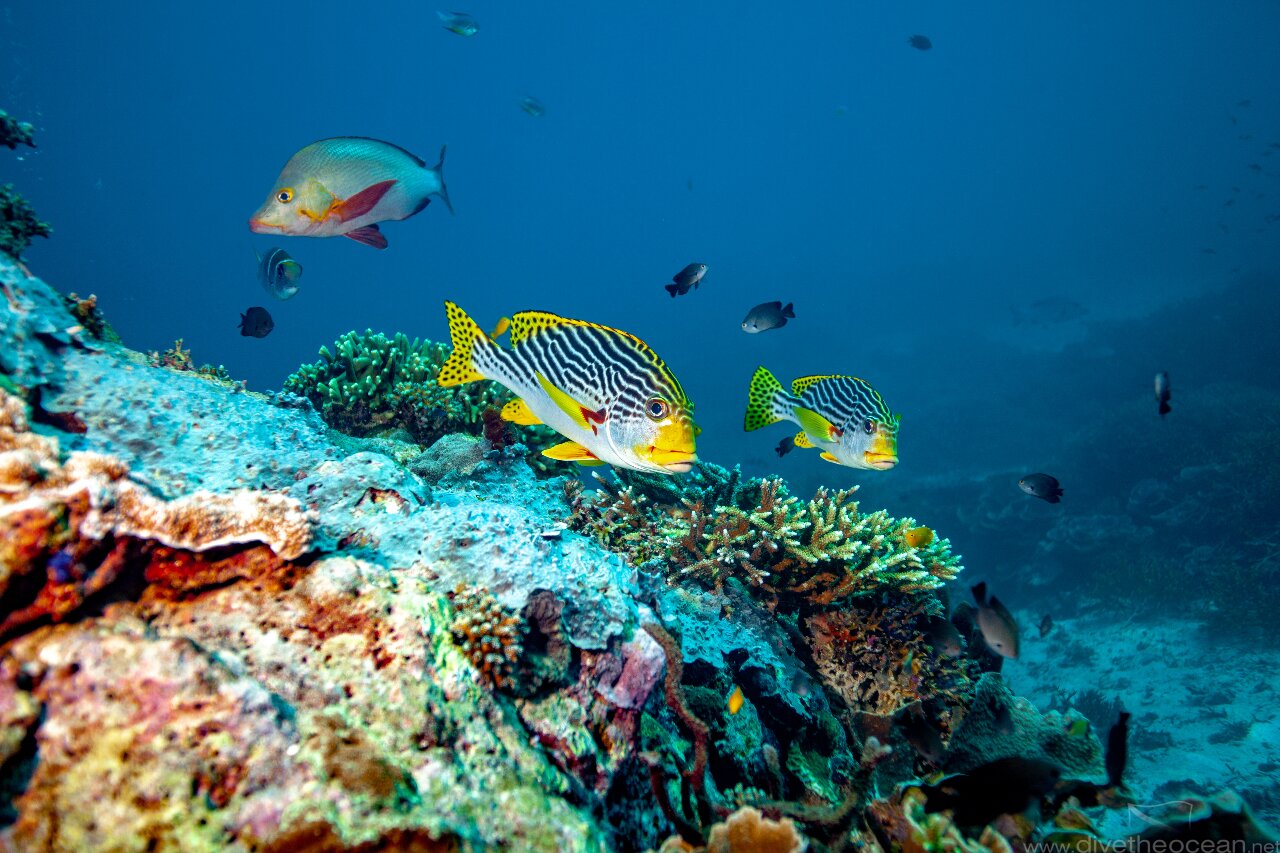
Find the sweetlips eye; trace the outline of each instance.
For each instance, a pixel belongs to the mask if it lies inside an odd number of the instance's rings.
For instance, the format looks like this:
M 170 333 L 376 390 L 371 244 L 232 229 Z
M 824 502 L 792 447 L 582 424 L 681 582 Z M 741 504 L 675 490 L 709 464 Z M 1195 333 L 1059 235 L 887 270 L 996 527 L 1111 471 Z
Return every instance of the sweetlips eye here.
M 292 201 L 294 197 L 294 192 L 292 188 L 284 188 L 277 193 L 276 198 L 278 202 L 286 204 Z
M 669 414 L 669 406 L 663 399 L 654 397 L 650 399 L 645 406 L 646 414 L 655 421 L 664 419 Z
M 863 420 L 863 428 L 866 433 L 869 434 L 873 433 L 875 427 L 874 422 L 868 418 Z

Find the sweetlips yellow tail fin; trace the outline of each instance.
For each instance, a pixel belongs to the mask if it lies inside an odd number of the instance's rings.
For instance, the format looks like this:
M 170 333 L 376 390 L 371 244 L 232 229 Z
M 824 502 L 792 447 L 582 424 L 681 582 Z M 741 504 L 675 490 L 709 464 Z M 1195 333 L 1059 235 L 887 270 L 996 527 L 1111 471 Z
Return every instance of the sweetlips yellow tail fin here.
M 793 440 L 794 445 L 799 448 L 807 449 L 814 448 L 815 446 L 806 433 L 802 430 L 796 434 Z
M 561 461 L 571 461 L 586 465 L 599 465 L 604 464 L 584 446 L 572 441 L 567 441 L 560 444 L 544 449 L 542 455 Z
M 474 360 L 477 346 L 493 346 L 492 341 L 478 325 L 461 308 L 451 301 L 446 301 L 445 304 L 453 350 L 452 354 L 441 368 L 436 383 L 443 388 L 477 381 L 488 378 L 476 368 Z
M 535 425 L 543 423 L 529 408 L 525 401 L 517 399 L 506 404 L 501 411 L 501 416 L 504 420 L 521 425 Z
M 772 373 L 763 367 L 758 367 L 753 375 L 749 389 L 749 398 L 744 421 L 744 429 L 749 432 L 777 422 L 783 419 L 778 413 L 777 395 L 785 392 L 784 388 Z

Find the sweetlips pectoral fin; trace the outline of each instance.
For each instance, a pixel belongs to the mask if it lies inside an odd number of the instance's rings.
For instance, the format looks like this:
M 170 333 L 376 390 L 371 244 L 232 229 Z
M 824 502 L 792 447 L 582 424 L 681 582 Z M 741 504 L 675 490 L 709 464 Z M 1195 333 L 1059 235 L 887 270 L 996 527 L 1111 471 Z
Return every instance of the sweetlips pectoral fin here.
M 796 434 L 793 440 L 794 445 L 799 448 L 808 449 L 814 448 L 815 446 L 803 430 Z
M 604 464 L 584 446 L 572 441 L 567 441 L 560 444 L 544 449 L 542 455 L 561 461 L 571 461 L 586 465 L 595 465 Z
M 840 429 L 832 422 L 817 412 L 803 407 L 798 407 L 793 410 L 797 421 L 806 433 L 816 436 L 824 436 L 829 440 L 835 440 L 841 433 Z
M 584 406 L 565 392 L 555 386 L 540 373 L 536 373 L 536 378 L 539 384 L 555 404 L 571 418 L 578 427 L 597 433 L 597 425 L 603 423 L 606 417 L 605 409 L 593 410 Z
M 377 224 L 365 226 L 345 233 L 342 235 L 365 245 L 378 249 L 383 249 L 387 248 L 388 244 L 387 238 L 381 233 Z
M 829 452 L 824 451 L 821 455 L 822 459 L 837 465 L 842 464 L 834 455 Z
M 501 416 L 504 420 L 521 425 L 537 425 L 543 422 L 532 412 L 523 400 L 517 399 L 506 404 L 501 411 Z
M 333 203 L 331 207 L 331 214 L 336 216 L 340 221 L 345 222 L 351 221 L 370 212 L 397 181 L 392 179 L 376 183 L 364 189 L 347 199 Z

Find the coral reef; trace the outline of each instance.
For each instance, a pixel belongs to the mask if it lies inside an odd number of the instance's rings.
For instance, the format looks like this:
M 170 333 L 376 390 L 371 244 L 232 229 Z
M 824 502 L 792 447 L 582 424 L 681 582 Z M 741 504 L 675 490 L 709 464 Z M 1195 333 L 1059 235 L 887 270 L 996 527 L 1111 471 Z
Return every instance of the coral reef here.
M 39 220 L 30 204 L 16 192 L 11 184 L 0 185 L 0 252 L 18 261 L 30 243 L 34 237 L 49 237 L 53 230 L 48 223 Z M 0 109 L 0 145 L 5 145 L 11 150 L 20 145 L 35 147 L 32 124 L 16 120 Z
M 460 585 L 451 597 L 457 615 L 450 624 L 450 630 L 455 641 L 486 682 L 497 688 L 510 686 L 515 662 L 520 655 L 522 643 L 521 619 L 507 613 L 488 591 L 482 588 L 469 589 Z
M 892 590 L 911 593 L 936 589 L 957 576 L 961 568 L 946 539 L 935 538 L 917 548 L 908 543 L 903 534 L 917 525 L 914 519 L 893 519 L 882 511 L 860 514 L 851 489 L 832 492 L 821 488 L 808 503 L 788 494 L 781 479 L 767 479 L 731 489 L 729 502 L 709 509 L 700 499 L 681 498 L 681 506 L 661 505 L 638 493 L 634 484 L 586 498 L 580 487 L 570 482 L 567 496 L 572 508 L 571 525 L 642 564 L 660 557 L 678 579 L 692 579 L 720 591 L 729 577 L 739 578 L 777 601 L 822 608 L 860 596 Z
M 650 849 L 728 851 L 1007 849 L 1045 831 L 1082 831 L 1061 790 L 980 827 L 958 828 L 926 800 L 950 795 L 918 774 L 936 769 L 969 775 L 1015 753 L 1050 763 L 1072 792 L 1099 804 L 1100 744 L 1073 716 L 1040 712 L 1013 696 L 970 650 L 937 641 L 944 582 L 960 570 L 947 540 L 909 537 L 917 522 L 859 510 L 850 492 L 822 491 L 802 502 L 782 485 L 702 463 L 684 480 L 621 473 L 590 496 L 576 479 L 541 477 L 514 432 L 474 401 L 445 401 L 464 415 L 427 446 L 396 413 L 428 404 L 439 348 L 401 339 L 347 338 L 347 352 L 315 364 L 296 394 L 265 398 L 200 376 L 182 343 L 149 361 L 93 331 L 94 301 L 63 299 L 16 264 L 0 259 L 0 823 L 0 848 L 165 851 L 406 850 L 637 851 Z M 332 429 L 343 418 L 360 437 Z
M 64 298 L 64 303 L 66 307 L 90 336 L 97 340 L 105 342 L 119 344 L 121 340 L 115 331 L 106 320 L 98 304 L 97 296 L 93 294 L 83 298 L 73 292 Z
M 320 361 L 303 366 L 286 379 L 283 390 L 309 398 L 332 427 L 357 436 L 395 428 L 405 429 L 418 444 L 429 445 L 447 433 L 463 432 L 480 433 L 484 411 L 500 408 L 513 397 L 497 383 L 479 383 L 443 389 L 435 381 L 450 351 L 449 345 L 409 338 L 401 333 L 390 337 L 367 330 L 362 334 L 350 331 L 337 340 L 331 353 L 327 346 L 320 349 Z
M 14 259 L 19 259 L 35 237 L 50 237 L 53 228 L 46 222 L 40 220 L 29 203 L 15 191 L 11 184 L 5 184 L 0 187 L 0 252 Z
M 1102 776 L 1102 745 L 1083 717 L 1071 712 L 1063 713 L 1052 711 L 1042 714 L 1030 703 L 1013 695 L 998 673 L 986 673 L 976 682 L 970 707 L 950 740 L 945 769 L 951 772 L 963 772 L 999 759 L 1017 757 L 1048 762 L 1077 777 Z M 1082 720 L 1086 725 L 1074 725 Z
M 12 150 L 19 145 L 24 145 L 35 148 L 34 136 L 34 128 L 31 123 L 18 121 L 3 110 L 0 110 L 0 144 L 5 146 Z
M 147 354 L 147 361 L 151 366 L 192 373 L 197 376 L 227 385 L 243 389 L 243 383 L 234 381 L 223 365 L 215 366 L 207 363 L 197 366 L 189 349 L 184 348 L 182 339 L 177 339 L 172 347 L 161 352 L 153 351 Z M 72 309 L 77 316 L 81 315 L 85 301 L 81 301 Z M 94 337 L 102 337 L 101 333 Z M 90 305 L 91 311 L 95 305 Z M 89 332 L 94 333 L 91 327 Z

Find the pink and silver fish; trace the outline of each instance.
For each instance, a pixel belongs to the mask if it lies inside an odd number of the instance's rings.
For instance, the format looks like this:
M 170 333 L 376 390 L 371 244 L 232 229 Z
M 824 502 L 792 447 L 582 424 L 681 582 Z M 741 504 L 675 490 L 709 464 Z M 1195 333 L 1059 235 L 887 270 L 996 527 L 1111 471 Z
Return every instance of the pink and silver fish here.
M 390 143 L 363 137 L 338 137 L 315 142 L 295 153 L 282 170 L 265 202 L 248 221 L 252 232 L 315 237 L 345 236 L 381 250 L 389 244 L 377 226 L 379 222 L 407 219 L 425 208 L 433 196 L 441 199 L 452 212 L 442 172 L 445 149 L 441 149 L 439 162 L 432 168 L 410 152 Z

